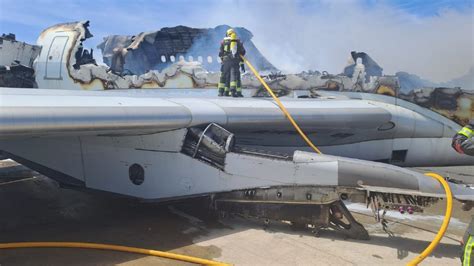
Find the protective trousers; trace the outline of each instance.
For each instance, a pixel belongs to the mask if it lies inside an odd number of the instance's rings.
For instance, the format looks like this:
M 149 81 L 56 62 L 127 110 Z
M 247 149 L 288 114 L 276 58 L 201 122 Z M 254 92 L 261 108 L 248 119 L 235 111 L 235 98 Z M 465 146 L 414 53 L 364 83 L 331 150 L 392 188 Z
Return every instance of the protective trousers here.
M 220 73 L 220 77 L 218 85 L 218 96 L 224 96 L 224 93 L 228 91 L 229 91 L 229 87 L 226 87 L 226 77 L 224 73 L 224 63 L 222 63 L 221 66 Z
M 235 60 L 225 60 L 222 64 L 221 69 L 221 73 L 220 80 L 218 86 L 219 92 L 219 96 L 226 95 L 224 96 L 242 97 L 241 81 L 240 76 L 239 62 Z
M 472 251 L 474 246 L 474 240 L 472 236 L 469 236 L 467 243 L 466 242 L 464 248 L 463 261 L 462 259 L 463 264 L 461 265 L 466 266 L 471 266 Z

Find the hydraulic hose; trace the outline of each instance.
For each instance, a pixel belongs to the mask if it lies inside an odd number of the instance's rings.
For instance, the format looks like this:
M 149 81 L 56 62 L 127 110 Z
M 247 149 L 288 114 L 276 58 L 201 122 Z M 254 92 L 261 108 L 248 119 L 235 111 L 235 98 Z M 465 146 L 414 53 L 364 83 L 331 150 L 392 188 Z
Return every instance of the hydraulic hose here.
M 253 66 L 245 57 L 241 56 L 241 57 L 256 77 L 272 97 L 282 111 L 305 142 L 318 154 L 322 154 L 320 150 L 318 149 L 301 129 L 279 99 L 273 92 L 267 84 L 260 76 Z
M 410 266 L 418 265 L 422 261 L 429 255 L 432 253 L 432 252 L 440 242 L 444 235 L 448 227 L 450 220 L 452 212 L 452 203 L 453 199 L 451 190 L 446 180 L 441 176 L 435 173 L 426 173 L 425 175 L 429 176 L 439 181 L 442 185 L 445 191 L 446 197 L 446 209 L 445 214 L 442 225 L 441 225 L 440 229 L 434 239 L 422 253 L 410 261 L 407 265 Z
M 409 266 L 417 265 L 432 253 L 432 252 L 440 242 L 444 235 L 448 227 L 452 212 L 452 193 L 450 189 L 449 184 L 445 181 L 443 177 L 435 173 L 426 173 L 426 175 L 431 177 L 439 181 L 442 185 L 445 191 L 447 201 L 446 204 L 446 210 L 444 219 L 440 229 L 434 239 L 426 249 L 419 255 L 407 264 Z M 321 154 L 320 150 L 316 147 L 306 135 L 300 128 L 279 99 L 273 92 L 266 83 L 261 77 L 252 65 L 245 57 L 241 56 L 241 57 L 255 76 L 260 82 L 272 97 L 286 116 L 296 130 L 300 135 L 313 150 L 319 154 Z
M 125 252 L 134 253 L 165 258 L 187 262 L 204 265 L 220 266 L 224 266 L 231 265 L 225 263 L 204 259 L 183 255 L 160 251 L 147 249 L 124 246 L 116 245 L 103 244 L 93 243 L 71 242 L 20 242 L 16 243 L 4 243 L 0 244 L 0 249 L 27 248 L 74 248 L 95 249 L 117 251 Z

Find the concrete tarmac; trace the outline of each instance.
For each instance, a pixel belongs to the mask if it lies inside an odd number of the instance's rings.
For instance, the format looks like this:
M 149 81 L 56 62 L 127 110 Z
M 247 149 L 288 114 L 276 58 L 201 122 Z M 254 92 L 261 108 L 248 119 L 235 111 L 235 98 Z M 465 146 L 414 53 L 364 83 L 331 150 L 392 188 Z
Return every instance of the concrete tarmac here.
M 59 188 L 57 183 L 41 175 L 28 175 L 23 172 L 20 176 L 0 174 L 0 242 L 43 241 L 73 241 L 115 244 L 154 249 L 221 261 L 237 265 L 403 265 L 422 251 L 430 242 L 441 223 L 445 202 L 441 201 L 421 215 L 402 215 L 398 213 L 389 213 L 389 228 L 395 235 L 389 236 L 375 220 L 364 206 L 356 204 L 348 205 L 356 217 L 366 228 L 372 238 L 367 241 L 346 239 L 337 232 L 326 230 L 317 238 L 309 231 L 292 229 L 288 224 L 276 223 L 264 226 L 261 222 L 234 217 L 218 220 L 209 216 L 205 208 L 196 201 L 178 204 L 164 205 L 139 202 L 135 200 L 105 194 Z M 186 265 L 184 263 L 142 255 L 108 251 L 76 249 L 37 248 L 29 249 L 0 250 L 0 265 Z M 460 211 L 458 203 L 447 235 L 431 256 L 426 259 L 423 265 L 459 265 L 460 241 L 472 213 Z M 459 177 L 474 184 L 474 167 L 446 167 L 434 169 L 439 172 Z M 11 169 L 15 164 L 9 161 L 2 161 L 0 167 Z M 416 169 L 422 172 L 433 169 Z

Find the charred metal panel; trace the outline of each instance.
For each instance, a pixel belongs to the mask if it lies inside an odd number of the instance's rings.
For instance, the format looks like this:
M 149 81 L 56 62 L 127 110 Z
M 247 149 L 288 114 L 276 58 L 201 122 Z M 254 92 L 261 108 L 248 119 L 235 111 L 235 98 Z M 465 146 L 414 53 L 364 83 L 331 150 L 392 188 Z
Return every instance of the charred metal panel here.
M 77 89 L 96 90 L 142 88 L 201 88 L 217 84 L 218 75 L 208 74 L 199 62 L 177 61 L 160 70 L 151 69 L 147 72 L 140 75 L 136 75 L 127 69 L 119 72 L 104 65 L 97 65 L 93 56 L 93 50 L 84 49 L 83 42 L 91 36 L 88 29 L 89 23 L 85 21 L 55 25 L 43 31 L 37 43 L 45 47 L 36 61 L 36 77 L 39 88 L 56 89 Z M 131 56 L 133 49 L 129 51 L 123 53 Z M 57 70 L 54 75 L 50 77 L 51 70 Z M 49 54 L 52 50 L 55 54 Z M 125 62 L 129 61 L 125 57 Z M 61 39 L 63 42 L 56 41 Z
M 34 69 L 30 67 L 15 63 L 11 64 L 13 65 L 7 66 L 0 66 L 0 87 L 21 88 L 33 88 L 37 87 L 35 79 Z
M 110 66 L 114 48 L 121 47 L 126 48 L 130 51 L 126 54 L 125 68 L 138 75 L 143 74 L 151 70 L 162 70 L 176 61 L 200 61 L 207 70 L 216 72 L 220 70 L 220 63 L 218 59 L 219 44 L 225 36 L 225 31 L 231 27 L 225 25 L 221 25 L 214 28 L 201 29 L 182 26 L 163 28 L 157 31 L 151 32 L 144 32 L 134 36 L 127 36 L 113 35 L 104 38 L 104 41 L 97 47 L 102 50 L 103 57 L 103 61 Z M 251 40 L 253 36 L 251 32 L 244 28 L 236 27 L 234 29 L 246 48 L 247 56 L 254 64 L 259 71 L 274 71 L 277 69 L 269 62 L 263 56 L 255 46 Z
M 467 125 L 470 119 L 474 118 L 474 91 L 467 91 L 460 88 L 447 88 L 439 87 L 437 88 L 420 88 L 400 95 L 400 98 L 411 102 L 436 112 L 452 120 L 461 125 Z

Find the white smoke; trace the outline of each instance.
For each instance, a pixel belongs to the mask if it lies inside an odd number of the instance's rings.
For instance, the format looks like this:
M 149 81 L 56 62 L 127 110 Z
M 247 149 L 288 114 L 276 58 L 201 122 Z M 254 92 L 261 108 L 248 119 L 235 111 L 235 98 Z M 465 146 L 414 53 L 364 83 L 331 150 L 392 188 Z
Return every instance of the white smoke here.
M 384 68 L 384 74 L 393 74 L 398 71 L 406 71 L 436 82 L 446 81 L 464 74 L 474 63 L 474 16 L 472 12 L 460 12 L 453 10 L 442 10 L 437 16 L 419 17 L 382 3 L 367 7 L 355 1 L 320 1 L 316 7 L 311 7 L 311 11 L 303 9 L 297 2 L 287 1 L 225 1 L 211 7 L 204 20 L 196 19 L 194 26 L 212 27 L 221 24 L 247 27 L 254 35 L 253 41 L 271 63 L 286 72 L 297 72 L 310 69 L 326 70 L 332 73 L 341 73 L 351 50 L 366 52 Z
M 287 72 L 297 72 L 308 69 L 341 73 L 351 50 L 366 52 L 383 67 L 385 74 L 392 74 L 398 71 L 406 71 L 436 82 L 447 81 L 465 74 L 474 63 L 474 17 L 472 5 L 462 12 L 450 9 L 440 10 L 436 16 L 416 16 L 381 0 L 364 1 L 346 0 L 310 0 L 306 1 L 276 0 L 241 0 L 199 1 L 179 0 L 129 1 L 122 3 L 106 0 L 96 0 L 92 3 L 85 1 L 23 0 L 21 1 L 2 1 L 0 7 L 0 29 L 5 32 L 12 32 L 6 25 L 16 24 L 25 26 L 29 33 L 34 29 L 38 33 L 43 29 L 56 23 L 79 20 L 91 20 L 91 32 L 97 37 L 86 42 L 93 47 L 100 42 L 102 37 L 112 34 L 125 34 L 130 35 L 145 31 L 157 30 L 166 26 L 186 25 L 193 27 L 213 27 L 223 24 L 245 27 L 254 33 L 253 40 L 262 53 L 277 67 Z M 22 32 L 17 32 L 18 39 L 29 41 Z M 432 5 L 444 6 L 433 0 Z

